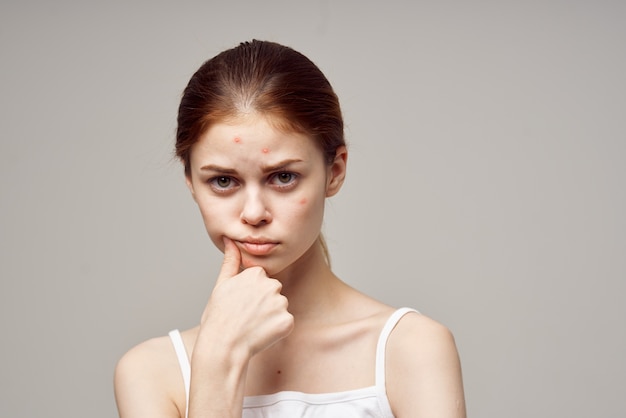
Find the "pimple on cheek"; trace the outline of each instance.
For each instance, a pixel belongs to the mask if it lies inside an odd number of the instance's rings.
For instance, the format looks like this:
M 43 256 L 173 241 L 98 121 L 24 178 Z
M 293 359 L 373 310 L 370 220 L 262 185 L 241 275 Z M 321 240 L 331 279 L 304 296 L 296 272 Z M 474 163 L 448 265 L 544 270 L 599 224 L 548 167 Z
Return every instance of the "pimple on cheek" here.
M 239 137 L 234 137 L 233 140 L 233 142 L 237 143 L 241 143 L 241 138 Z
M 305 205 L 308 201 L 306 198 L 302 198 L 299 202 L 301 205 Z
M 270 152 L 271 151 L 267 148 L 264 148 L 260 151 L 262 151 L 262 153 L 266 154 Z

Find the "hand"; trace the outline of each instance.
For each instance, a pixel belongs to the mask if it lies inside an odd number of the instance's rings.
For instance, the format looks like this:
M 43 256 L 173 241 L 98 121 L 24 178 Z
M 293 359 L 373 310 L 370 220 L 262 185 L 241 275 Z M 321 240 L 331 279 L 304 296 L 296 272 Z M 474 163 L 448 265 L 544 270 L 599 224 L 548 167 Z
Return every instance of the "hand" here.
M 264 269 L 260 267 L 252 267 L 241 271 L 241 252 L 232 240 L 225 238 L 224 260 L 212 293 L 202 316 L 200 332 L 211 330 L 209 334 L 215 336 L 225 344 L 244 348 L 250 357 L 263 350 L 289 335 L 293 328 L 294 320 L 292 315 L 287 311 L 288 301 L 281 293 L 282 286 L 279 281 L 268 277 Z

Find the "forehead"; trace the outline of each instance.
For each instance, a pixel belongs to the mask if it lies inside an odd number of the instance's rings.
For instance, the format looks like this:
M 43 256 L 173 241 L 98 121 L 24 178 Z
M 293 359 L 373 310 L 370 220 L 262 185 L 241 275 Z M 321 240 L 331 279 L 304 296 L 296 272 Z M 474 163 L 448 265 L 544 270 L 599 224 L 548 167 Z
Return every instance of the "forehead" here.
M 314 138 L 302 133 L 290 131 L 278 128 L 279 124 L 275 123 L 270 119 L 262 116 L 249 116 L 231 121 L 227 121 L 214 124 L 201 136 L 196 144 L 191 148 L 191 165 L 204 164 L 208 162 L 226 164 L 233 164 L 254 163 L 267 164 L 277 160 L 288 158 L 296 158 L 304 160 L 316 160 L 323 157 L 321 150 Z

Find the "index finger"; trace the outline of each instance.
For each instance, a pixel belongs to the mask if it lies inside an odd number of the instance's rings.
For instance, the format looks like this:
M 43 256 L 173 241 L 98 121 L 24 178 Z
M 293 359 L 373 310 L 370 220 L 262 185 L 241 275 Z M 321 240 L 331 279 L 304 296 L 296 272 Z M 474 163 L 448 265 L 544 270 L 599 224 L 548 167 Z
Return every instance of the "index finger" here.
M 223 238 L 224 244 L 224 257 L 220 272 L 216 281 L 216 285 L 222 281 L 226 279 L 230 278 L 236 275 L 240 272 L 241 260 L 241 254 L 239 249 L 231 239 L 225 237 Z

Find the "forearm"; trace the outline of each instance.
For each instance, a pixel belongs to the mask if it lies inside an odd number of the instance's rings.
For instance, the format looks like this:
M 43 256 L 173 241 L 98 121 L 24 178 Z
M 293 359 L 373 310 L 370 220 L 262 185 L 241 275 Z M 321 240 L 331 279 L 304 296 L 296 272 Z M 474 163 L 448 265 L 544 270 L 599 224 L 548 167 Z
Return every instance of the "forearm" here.
M 241 418 L 248 361 L 248 355 L 240 350 L 229 348 L 225 345 L 215 345 L 211 347 L 195 347 L 191 363 L 191 380 L 188 418 Z
M 248 365 L 252 356 L 270 346 L 290 333 L 293 327 L 293 317 L 287 310 L 287 299 L 280 293 L 282 286 L 278 280 L 269 278 L 261 267 L 248 268 L 240 272 L 241 258 L 238 248 L 232 241 L 225 239 L 225 253 L 223 266 L 201 320 L 201 324 L 191 358 L 191 374 L 189 408 L 188 418 L 241 418 Z

